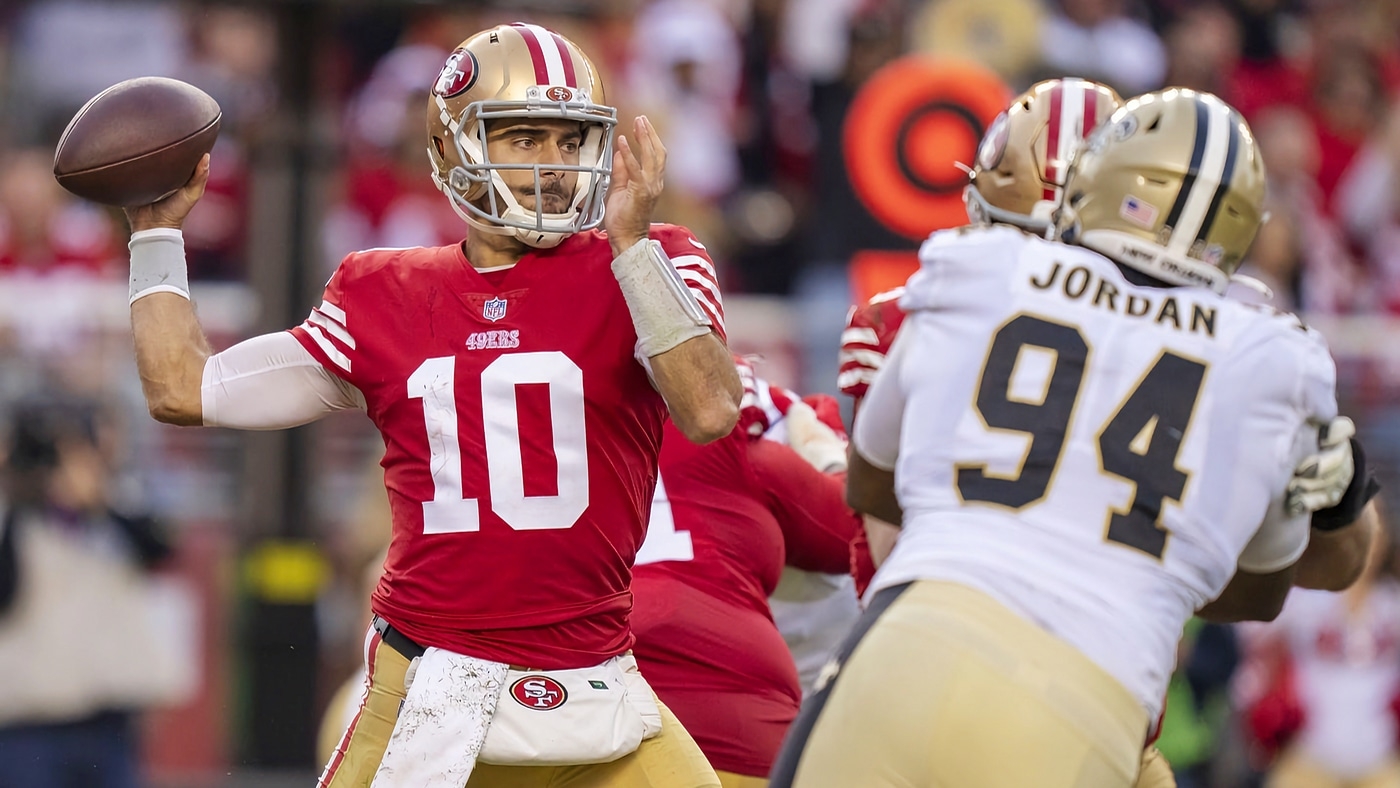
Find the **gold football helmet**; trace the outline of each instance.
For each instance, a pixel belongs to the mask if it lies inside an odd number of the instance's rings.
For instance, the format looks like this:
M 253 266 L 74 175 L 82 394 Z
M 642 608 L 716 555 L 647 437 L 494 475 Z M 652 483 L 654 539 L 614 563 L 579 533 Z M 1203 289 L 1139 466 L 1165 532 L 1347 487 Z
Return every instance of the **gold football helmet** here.
M 1088 135 L 1123 104 L 1117 93 L 1107 85 L 1075 78 L 1045 80 L 1031 87 L 994 120 L 978 147 L 977 156 L 964 197 L 969 218 L 974 224 L 1003 223 L 1038 232 L 1048 231 L 1072 155 Z
M 518 23 L 498 26 L 472 36 L 456 48 L 447 61 L 430 92 L 427 111 L 428 151 L 434 184 L 448 197 L 457 213 L 473 227 L 485 232 L 510 235 L 535 248 L 551 248 L 573 233 L 596 227 L 601 221 L 612 161 L 612 132 L 617 120 L 616 109 L 605 104 L 604 90 L 596 68 L 577 45 L 554 32 L 535 25 Z M 549 169 L 579 172 L 567 213 L 545 214 L 538 191 L 534 210 L 524 209 L 499 175 L 502 170 L 534 170 L 537 191 L 540 165 L 493 163 L 486 146 L 486 122 L 497 118 L 566 118 L 584 123 L 579 165 L 550 165 Z
M 1062 241 L 1082 245 L 1168 284 L 1205 286 L 1222 294 L 1266 217 L 1263 205 L 1266 180 L 1264 165 L 1252 133 L 1238 112 L 1212 94 L 1174 87 L 1132 99 L 1092 135 L 1071 165 L 1056 223 Z

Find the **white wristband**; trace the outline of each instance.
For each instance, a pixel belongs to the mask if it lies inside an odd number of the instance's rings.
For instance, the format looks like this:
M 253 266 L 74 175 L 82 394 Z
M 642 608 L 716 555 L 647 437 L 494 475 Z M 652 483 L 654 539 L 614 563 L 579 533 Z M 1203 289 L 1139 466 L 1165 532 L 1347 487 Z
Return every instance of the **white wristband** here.
M 168 228 L 155 228 L 136 232 L 131 235 L 128 245 L 130 256 L 129 305 L 142 297 L 160 292 L 169 292 L 190 299 L 187 268 L 185 258 L 183 237 L 180 229 Z
M 638 349 L 643 357 L 650 358 L 670 350 L 688 340 L 711 332 L 711 323 L 659 243 L 653 240 L 643 240 L 628 249 L 612 261 L 611 267 L 626 301 L 638 336 Z

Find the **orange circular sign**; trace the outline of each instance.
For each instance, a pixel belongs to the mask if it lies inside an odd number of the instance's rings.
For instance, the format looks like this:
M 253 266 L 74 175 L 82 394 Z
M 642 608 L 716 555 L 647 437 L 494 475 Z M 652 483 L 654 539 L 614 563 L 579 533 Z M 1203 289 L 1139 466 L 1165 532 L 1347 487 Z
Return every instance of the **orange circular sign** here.
M 967 223 L 962 197 L 968 178 L 959 165 L 972 166 L 985 130 L 1012 98 L 1008 88 L 994 72 L 973 62 L 910 56 L 892 62 L 878 70 L 860 90 L 846 115 L 843 144 L 847 173 L 857 196 L 876 219 L 896 233 L 919 241 L 933 231 Z

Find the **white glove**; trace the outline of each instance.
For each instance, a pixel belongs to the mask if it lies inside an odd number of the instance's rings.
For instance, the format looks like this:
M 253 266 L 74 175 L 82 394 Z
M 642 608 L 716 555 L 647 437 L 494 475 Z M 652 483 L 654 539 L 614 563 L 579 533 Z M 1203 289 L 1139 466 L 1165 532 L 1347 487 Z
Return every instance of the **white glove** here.
M 1337 505 L 1353 480 L 1354 466 L 1350 440 L 1355 433 L 1355 426 L 1350 418 L 1339 416 L 1323 427 L 1319 434 L 1319 452 L 1304 459 L 1296 467 L 1286 489 L 1285 506 L 1290 515 L 1298 516 Z
M 811 465 L 824 473 L 842 472 L 847 468 L 846 441 L 818 418 L 814 409 L 800 400 L 792 402 L 785 416 L 789 446 Z

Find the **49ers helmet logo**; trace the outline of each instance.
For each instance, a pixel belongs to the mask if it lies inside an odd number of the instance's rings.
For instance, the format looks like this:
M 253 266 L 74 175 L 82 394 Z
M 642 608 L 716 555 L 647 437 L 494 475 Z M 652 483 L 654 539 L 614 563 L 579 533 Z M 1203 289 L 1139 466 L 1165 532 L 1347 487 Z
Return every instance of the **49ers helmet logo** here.
M 479 66 L 474 54 L 464 47 L 459 47 L 449 57 L 439 75 L 433 89 L 434 93 L 444 98 L 452 98 L 470 89 L 477 79 L 479 72 Z
M 552 678 L 542 675 L 528 675 L 514 682 L 509 691 L 514 700 L 527 708 L 538 710 L 550 710 L 560 707 L 567 699 L 567 692 L 564 687 Z
M 545 94 L 548 99 L 552 101 L 567 102 L 573 100 L 573 93 L 569 88 L 558 86 L 549 87 Z

